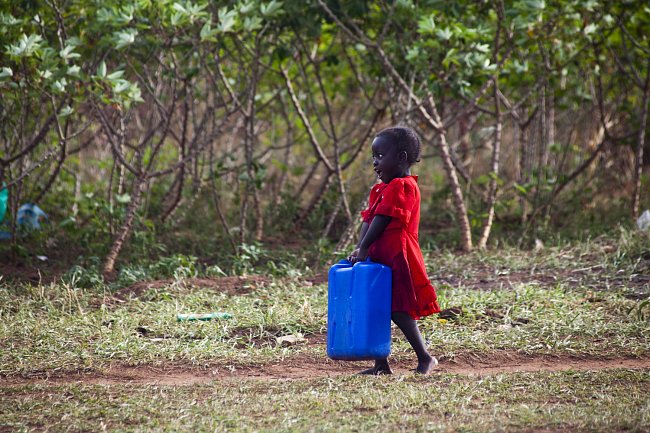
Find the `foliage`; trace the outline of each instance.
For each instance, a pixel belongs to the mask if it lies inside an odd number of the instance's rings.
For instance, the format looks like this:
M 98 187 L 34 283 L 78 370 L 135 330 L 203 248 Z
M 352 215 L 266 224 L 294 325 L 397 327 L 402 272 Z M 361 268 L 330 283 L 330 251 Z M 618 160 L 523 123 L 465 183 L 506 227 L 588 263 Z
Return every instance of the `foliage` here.
M 643 125 L 642 94 L 650 50 L 646 33 L 650 12 L 644 2 L 565 1 L 461 2 L 338 2 L 226 1 L 214 2 L 172 1 L 92 2 L 77 0 L 68 2 L 21 2 L 0 7 L 0 181 L 9 184 L 9 232 L 17 234 L 16 212 L 20 204 L 37 200 L 61 227 L 60 237 L 78 246 L 80 253 L 101 257 L 106 267 L 110 255 L 154 260 L 160 251 L 204 258 L 215 251 L 231 256 L 216 265 L 227 273 L 246 273 L 264 258 L 247 250 L 252 244 L 266 249 L 265 240 L 303 239 L 320 245 L 335 244 L 354 220 L 373 177 L 365 156 L 373 133 L 386 125 L 403 122 L 417 129 L 423 137 L 423 162 L 415 169 L 421 174 L 424 203 L 423 225 L 446 234 L 436 242 L 456 243 L 459 218 L 451 212 L 448 184 L 430 150 L 438 138 L 393 75 L 386 73 L 387 61 L 415 95 L 437 106 L 467 199 L 469 221 L 478 236 L 490 213 L 489 190 L 495 185 L 495 238 L 536 237 L 562 229 L 570 215 L 573 229 L 593 214 L 629 206 L 629 186 L 635 171 L 629 163 L 638 139 L 628 133 Z M 497 121 L 503 125 L 503 160 L 495 173 L 488 169 Z M 30 244 L 15 235 L 10 247 L 14 254 Z M 502 106 L 500 119 L 494 114 L 497 101 Z M 386 58 L 379 56 L 373 44 L 380 46 Z

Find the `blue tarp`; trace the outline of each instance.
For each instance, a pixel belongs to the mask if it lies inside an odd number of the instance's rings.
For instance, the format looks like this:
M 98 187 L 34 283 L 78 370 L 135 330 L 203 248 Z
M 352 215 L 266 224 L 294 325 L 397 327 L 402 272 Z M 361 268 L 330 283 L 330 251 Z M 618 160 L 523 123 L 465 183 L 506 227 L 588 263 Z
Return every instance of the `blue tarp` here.
M 43 219 L 44 220 L 48 218 L 46 213 L 36 205 L 27 203 L 29 204 L 24 204 L 18 209 L 17 216 L 17 224 L 24 227 L 28 229 L 40 229 L 40 220 Z

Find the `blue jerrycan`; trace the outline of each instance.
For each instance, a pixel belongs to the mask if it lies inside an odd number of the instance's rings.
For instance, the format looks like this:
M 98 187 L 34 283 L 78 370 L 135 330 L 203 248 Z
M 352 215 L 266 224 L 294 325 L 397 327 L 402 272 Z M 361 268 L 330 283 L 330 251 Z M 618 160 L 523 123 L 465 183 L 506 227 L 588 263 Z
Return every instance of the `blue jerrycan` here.
M 369 261 L 359 262 L 353 266 L 348 260 L 342 260 L 330 268 L 328 278 L 328 313 L 327 336 L 327 357 L 338 360 L 361 360 L 386 358 L 390 354 L 391 332 L 391 304 L 392 270 L 387 266 Z

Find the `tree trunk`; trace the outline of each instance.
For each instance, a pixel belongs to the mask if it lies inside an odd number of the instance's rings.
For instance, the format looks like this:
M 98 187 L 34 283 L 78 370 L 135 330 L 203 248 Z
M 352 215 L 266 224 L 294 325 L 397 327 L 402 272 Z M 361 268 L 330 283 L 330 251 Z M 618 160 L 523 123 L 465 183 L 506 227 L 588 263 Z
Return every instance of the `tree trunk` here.
M 477 245 L 479 249 L 485 249 L 490 233 L 494 217 L 495 204 L 498 185 L 498 175 L 500 158 L 500 154 L 502 127 L 502 123 L 500 102 L 498 94 L 498 85 L 495 79 L 494 89 L 494 93 L 496 120 L 494 136 L 493 150 L 491 162 L 491 178 L 489 186 L 488 201 L 488 216 L 483 228 L 481 236 Z
M 327 224 L 321 235 L 321 239 L 325 239 L 328 236 L 331 229 L 337 216 L 340 211 L 343 204 L 343 198 L 341 198 L 337 203 L 337 204 L 331 214 Z M 348 219 L 349 223 L 353 222 L 351 218 Z
M 130 201 L 124 221 L 116 237 L 108 254 L 105 259 L 103 269 L 103 275 L 106 280 L 113 280 L 115 273 L 115 262 L 120 253 L 124 243 L 130 235 L 137 210 L 139 207 L 143 192 L 146 186 L 146 181 L 141 178 L 136 178 L 134 182 L 133 194 Z
M 470 147 L 470 131 L 469 124 L 472 123 L 469 118 L 472 115 L 467 114 L 460 117 L 459 120 L 459 141 L 460 159 L 463 166 L 467 165 L 472 154 Z
M 360 218 L 357 218 L 350 222 L 341 237 L 334 250 L 335 252 L 340 253 L 348 249 L 353 242 L 355 236 L 359 231 L 360 222 Z M 364 209 L 368 206 L 368 202 L 369 196 L 367 196 L 360 204 L 358 211 Z
M 184 188 L 186 169 L 185 164 L 181 164 L 177 176 L 168 192 L 168 195 L 173 195 L 170 203 L 160 218 L 161 222 L 164 222 L 176 209 L 180 205 Z M 182 127 L 180 140 L 178 161 L 182 163 L 186 156 L 186 148 L 189 113 L 189 107 L 187 94 L 183 103 L 183 110 Z
M 526 123 L 519 123 L 520 162 L 520 178 L 519 182 L 522 186 L 526 184 L 531 180 L 530 177 L 534 152 L 533 143 L 530 143 L 528 129 L 536 113 L 533 114 Z M 521 196 L 521 222 L 523 223 L 527 222 L 529 210 L 529 202 L 528 191 L 526 194 Z
M 458 219 L 461 241 L 461 249 L 466 252 L 473 250 L 471 228 L 469 221 L 461 187 L 451 158 L 449 146 L 446 140 L 446 134 L 442 128 L 437 133 L 438 143 L 438 147 L 446 174 L 449 182 L 455 207 L 456 215 Z
M 640 108 L 640 124 L 638 133 L 637 146 L 635 158 L 635 168 L 634 187 L 632 205 L 632 216 L 635 221 L 638 217 L 640 212 L 640 201 L 643 166 L 643 154 L 645 142 L 645 136 L 647 124 L 648 110 L 648 102 L 650 98 L 650 60 L 649 58 L 646 70 L 646 74 L 643 92 L 642 104 Z
M 543 202 L 542 191 L 542 187 L 546 178 L 548 154 L 547 151 L 548 146 L 547 139 L 548 135 L 546 130 L 547 122 L 547 102 L 546 84 L 540 88 L 539 103 L 540 120 L 537 122 L 538 130 L 533 135 L 538 145 L 533 151 L 537 154 L 533 154 L 535 158 L 532 166 L 533 172 L 536 162 L 536 168 L 537 176 L 535 184 L 535 192 L 533 198 L 533 208 L 536 209 L 540 207 L 540 202 Z
M 547 134 L 547 160 L 549 157 L 549 153 L 551 148 L 556 142 L 556 133 L 555 122 L 556 112 L 555 107 L 554 94 L 552 90 L 549 90 L 547 97 L 547 128 L 546 126 Z M 556 168 L 556 162 L 554 157 L 552 163 L 554 168 Z
M 327 190 L 332 183 L 333 171 L 327 171 L 319 187 L 318 191 L 314 195 L 311 200 L 307 207 L 299 214 L 295 222 L 295 227 L 300 227 L 316 207 L 322 201 Z

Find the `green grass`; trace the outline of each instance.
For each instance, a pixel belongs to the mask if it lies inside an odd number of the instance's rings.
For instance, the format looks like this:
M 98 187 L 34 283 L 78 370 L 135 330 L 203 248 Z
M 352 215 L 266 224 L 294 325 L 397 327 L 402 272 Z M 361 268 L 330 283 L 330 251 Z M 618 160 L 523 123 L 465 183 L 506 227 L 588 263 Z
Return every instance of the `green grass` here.
M 437 375 L 428 377 L 404 376 L 379 378 L 341 377 L 329 379 L 260 381 L 252 379 L 236 381 L 232 380 L 192 386 L 109 386 L 74 384 L 59 386 L 36 385 L 0 388 L 0 423 L 17 431 L 39 430 L 47 427 L 53 431 L 97 431 L 106 430 L 147 431 L 169 431 L 302 432 L 309 431 L 358 432 L 431 431 L 445 432 L 534 431 L 539 428 L 548 431 L 642 432 L 650 429 L 650 399 L 646 391 L 650 386 L 650 371 L 611 370 L 606 372 L 519 373 L 475 378 L 452 375 Z
M 102 303 L 109 288 L 79 288 L 69 282 L 44 286 L 0 284 L 0 373 L 5 375 L 101 368 L 115 362 L 134 365 L 164 363 L 180 361 L 196 365 L 208 362 L 246 364 L 272 361 L 300 354 L 318 358 L 324 356 L 324 346 L 303 343 L 292 347 L 278 347 L 274 341 L 277 336 L 299 333 L 309 336 L 326 332 L 326 284 L 312 285 L 297 277 L 272 279 L 248 293 L 228 294 L 216 289 L 198 289 L 179 284 L 182 280 L 172 280 L 167 287 L 152 289 L 138 297 L 121 303 Z M 434 354 L 453 357 L 459 354 L 487 354 L 497 351 L 514 351 L 529 354 L 552 354 L 602 356 L 647 356 L 650 352 L 650 308 L 643 298 L 629 298 L 632 289 L 625 286 L 624 280 L 634 274 L 628 269 L 614 267 L 597 253 L 605 247 L 584 244 L 573 248 L 561 246 L 536 254 L 511 249 L 460 256 L 444 253 L 426 257 L 433 275 L 462 275 L 456 287 L 439 283 L 438 291 L 441 308 L 462 307 L 465 314 L 457 320 L 444 321 L 433 315 L 421 321 L 420 327 Z M 177 313 L 227 311 L 235 316 L 230 320 L 179 323 L 175 319 Z M 582 276 L 598 282 L 618 277 L 623 283 L 617 287 L 585 285 L 566 271 L 596 266 L 603 263 L 598 269 Z M 399 332 L 394 332 L 394 356 L 412 358 L 412 352 Z M 540 269 L 557 277 L 550 282 L 526 281 L 521 275 L 535 275 Z M 468 283 L 479 278 L 485 283 L 477 291 Z M 517 279 L 509 280 L 509 276 L 518 273 Z
M 292 380 L 231 377 L 204 384 L 172 386 L 26 382 L 14 376 L 60 375 L 81 370 L 99 372 L 112 365 L 185 366 L 189 369 L 210 365 L 258 366 L 301 358 L 326 367 L 322 339 L 326 329 L 326 284 L 308 284 L 297 271 L 294 277 L 270 277 L 247 292 L 200 289 L 185 285 L 180 274 L 166 286 L 150 290 L 123 302 L 107 301 L 117 288 L 96 284 L 82 287 L 73 281 L 48 285 L 16 284 L 0 281 L 0 374 L 10 378 L 0 382 L 0 430 L 116 431 L 395 431 L 399 430 L 457 432 L 525 431 L 650 431 L 650 369 L 579 372 L 511 373 L 478 377 L 437 373 L 427 378 L 408 374 L 385 378 L 346 376 Z M 433 354 L 449 358 L 515 352 L 533 356 L 569 356 L 597 358 L 650 357 L 650 307 L 647 302 L 648 288 L 640 279 L 650 260 L 644 237 L 612 240 L 600 239 L 579 244 L 547 246 L 537 253 L 509 248 L 465 255 L 432 251 L 426 258 L 429 271 L 436 278 L 441 307 L 462 307 L 464 314 L 455 320 L 440 320 L 437 315 L 423 319 L 419 324 Z M 203 322 L 176 322 L 176 313 L 225 311 L 233 314 L 234 319 Z M 398 331 L 394 332 L 392 358 L 414 364 L 414 355 Z M 314 341 L 286 347 L 277 344 L 274 337 L 301 332 Z
M 31 374 L 50 370 L 65 371 L 99 368 L 113 362 L 136 364 L 181 361 L 197 364 L 208 362 L 226 362 L 240 364 L 271 361 L 298 354 L 323 356 L 324 347 L 304 344 L 291 347 L 277 347 L 275 336 L 299 333 L 310 335 L 324 333 L 326 329 L 326 285 L 308 286 L 295 282 L 272 283 L 248 294 L 233 296 L 211 291 L 150 290 L 144 297 L 116 306 L 93 306 L 94 297 L 82 291 L 55 285 L 43 288 L 26 287 L 19 295 L 5 287 L 0 292 L 0 372 L 4 374 Z M 421 321 L 420 327 L 434 354 L 450 356 L 465 353 L 483 354 L 503 350 L 535 354 L 559 354 L 605 356 L 642 356 L 650 353 L 650 322 L 646 316 L 634 313 L 639 301 L 628 299 L 620 292 L 587 295 L 582 291 L 558 286 L 550 288 L 522 284 L 517 288 L 488 291 L 442 288 L 438 292 L 442 307 L 461 306 L 465 314 L 458 320 L 444 321 L 433 315 Z M 234 315 L 234 319 L 205 322 L 176 322 L 176 312 L 228 311 Z M 412 352 L 397 330 L 394 334 L 394 356 L 412 358 Z

